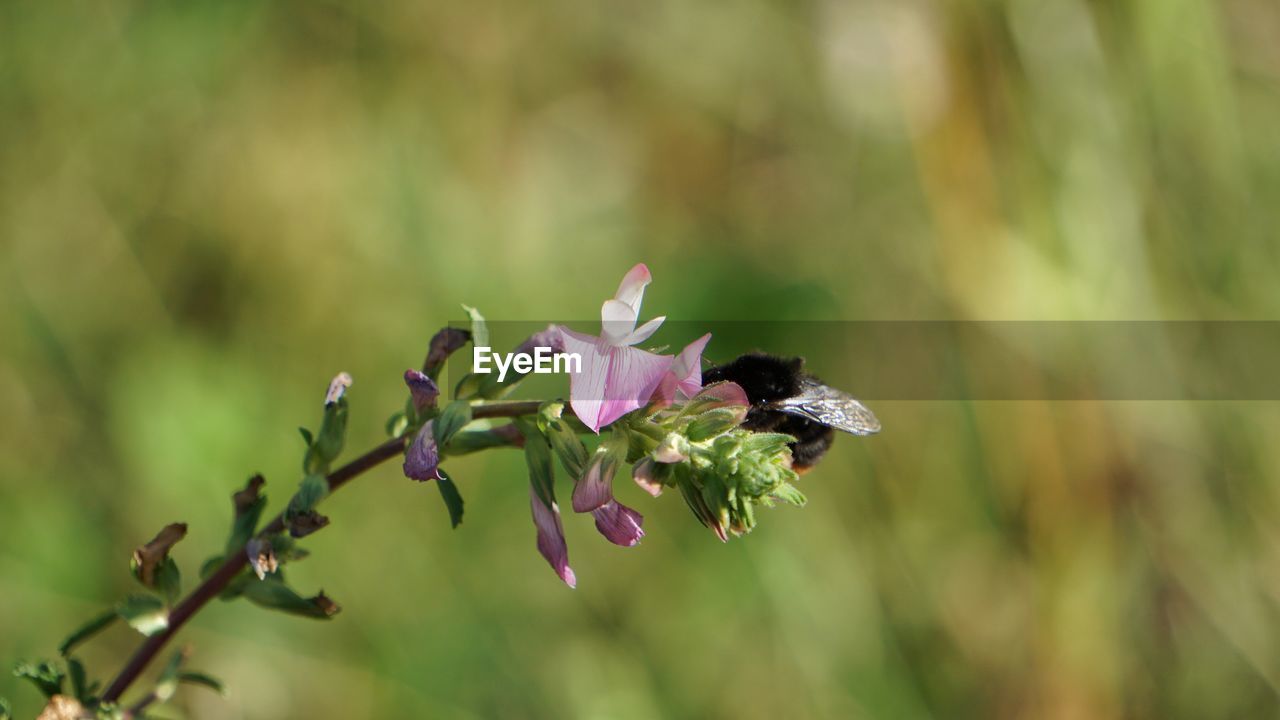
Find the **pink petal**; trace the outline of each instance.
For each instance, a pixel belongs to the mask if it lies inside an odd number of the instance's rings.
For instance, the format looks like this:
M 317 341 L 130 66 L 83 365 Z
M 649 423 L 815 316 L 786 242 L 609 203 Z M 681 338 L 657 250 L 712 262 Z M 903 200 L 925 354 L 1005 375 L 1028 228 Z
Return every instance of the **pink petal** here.
M 548 507 L 531 487 L 530 494 L 532 515 L 537 529 L 537 548 L 562 580 L 571 588 L 576 587 L 576 577 L 568 563 L 567 549 L 558 508 L 554 502 Z
M 662 484 L 658 483 L 654 476 L 654 468 L 655 464 L 652 458 L 646 457 L 634 465 L 632 469 L 632 477 L 635 483 L 651 496 L 656 497 L 660 496 L 663 490 Z
M 576 416 L 588 427 L 597 433 L 604 424 L 600 419 L 611 358 L 608 346 L 603 346 L 597 338 L 577 333 L 561 327 L 560 333 L 565 352 L 579 355 L 582 361 L 581 372 L 572 373 L 570 377 L 570 404 Z
M 750 406 L 750 401 L 745 391 L 736 383 L 729 381 L 724 381 L 705 386 L 691 400 L 696 403 L 699 412 L 723 407 L 736 406 Z
M 683 392 L 686 397 L 693 397 L 702 388 L 701 375 L 701 356 L 712 335 L 707 333 L 685 347 L 677 357 L 673 364 L 672 372 L 677 380 L 678 389 Z
M 636 545 L 645 534 L 642 528 L 643 516 L 634 510 L 616 501 L 612 501 L 593 511 L 597 529 L 608 541 L 621 546 L 628 547 Z
M 638 263 L 624 276 L 613 299 L 633 308 L 635 314 L 638 315 L 645 288 L 653 280 L 645 263 Z
M 599 427 L 606 426 L 626 414 L 647 404 L 662 378 L 669 368 L 674 357 L 668 355 L 659 355 L 629 347 L 615 347 L 610 349 L 610 361 L 606 378 L 602 406 L 596 419 Z
M 612 500 L 612 482 L 618 463 L 609 457 L 609 453 L 597 451 L 593 456 L 584 475 L 575 485 L 572 497 L 573 510 L 580 513 L 592 511 L 604 505 Z
M 645 324 L 631 332 L 618 344 L 630 346 L 639 344 L 656 332 L 665 320 L 667 316 L 660 316 L 645 323 Z
M 712 334 L 708 333 L 685 347 L 675 359 L 669 372 L 664 376 L 654 394 L 652 402 L 657 409 L 665 408 L 673 403 L 677 397 L 677 390 L 685 399 L 694 396 L 701 388 L 701 355 Z

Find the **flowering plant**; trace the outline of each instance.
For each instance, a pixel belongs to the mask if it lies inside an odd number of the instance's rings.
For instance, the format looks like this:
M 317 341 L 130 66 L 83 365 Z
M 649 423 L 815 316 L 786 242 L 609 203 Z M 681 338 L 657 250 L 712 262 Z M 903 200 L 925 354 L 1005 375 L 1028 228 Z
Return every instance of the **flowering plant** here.
M 637 326 L 644 292 L 652 277 L 643 263 L 627 272 L 613 297 L 603 302 L 599 336 L 555 325 L 528 338 L 519 349 L 552 348 L 582 359 L 570 376 L 568 399 L 513 401 L 503 399 L 527 373 L 466 373 L 446 403 L 438 383 L 447 358 L 467 345 L 488 346 L 488 326 L 479 312 L 469 307 L 470 329 L 444 328 L 431 339 L 423 368 L 405 371 L 406 403 L 386 424 L 390 439 L 344 466 L 333 467 L 344 446 L 351 376 L 341 372 L 328 386 L 317 431 L 303 430 L 302 481 L 278 516 L 263 523 L 265 480 L 257 475 L 232 496 L 233 518 L 225 547 L 202 564 L 199 586 L 182 597 L 180 570 L 168 552 L 186 533 L 186 524 L 172 523 L 132 554 L 131 569 L 144 591 L 124 599 L 68 636 L 59 649 L 63 662 L 22 663 L 15 672 L 31 680 L 48 698 L 47 717 L 133 717 L 171 697 L 181 682 L 221 687 L 213 677 L 186 669 L 187 650 L 174 653 L 153 688 L 130 704 L 121 704 L 123 695 L 184 623 L 215 597 L 226 601 L 243 597 L 260 606 L 310 618 L 328 619 L 341 608 L 322 592 L 307 597 L 286 583 L 285 566 L 308 555 L 298 541 L 330 524 L 317 508 L 326 496 L 378 464 L 402 455 L 404 476 L 437 485 L 455 528 L 465 512 L 462 494 L 444 467 L 454 457 L 498 447 L 521 448 L 528 468 L 530 505 L 538 550 L 565 584 L 575 586 L 556 493 L 555 464 L 573 481 L 569 505 L 573 512 L 592 514 L 598 532 L 614 545 L 633 547 L 645 536 L 643 515 L 615 499 L 612 482 L 627 465 L 632 479 L 652 497 L 676 488 L 696 517 L 723 541 L 753 529 L 757 507 L 784 503 L 804 505 L 804 496 L 795 488 L 788 434 L 750 431 L 742 425 L 752 404 L 745 390 L 732 382 L 702 383 L 702 354 L 712 336 L 697 337 L 674 356 L 640 348 L 666 320 L 661 316 Z M 84 641 L 118 620 L 126 622 L 146 637 L 133 657 L 102 691 L 73 652 Z M 0 720 L 8 714 L 0 700 Z

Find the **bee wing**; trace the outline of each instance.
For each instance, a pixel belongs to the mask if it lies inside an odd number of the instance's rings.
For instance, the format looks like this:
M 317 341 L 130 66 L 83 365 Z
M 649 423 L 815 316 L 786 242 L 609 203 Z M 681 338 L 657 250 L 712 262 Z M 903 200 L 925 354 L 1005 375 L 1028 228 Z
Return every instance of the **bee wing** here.
M 816 381 L 807 378 L 802 380 L 799 394 L 770 404 L 771 409 L 811 420 L 825 426 L 855 435 L 871 435 L 882 429 L 880 423 L 871 411 L 849 394 Z

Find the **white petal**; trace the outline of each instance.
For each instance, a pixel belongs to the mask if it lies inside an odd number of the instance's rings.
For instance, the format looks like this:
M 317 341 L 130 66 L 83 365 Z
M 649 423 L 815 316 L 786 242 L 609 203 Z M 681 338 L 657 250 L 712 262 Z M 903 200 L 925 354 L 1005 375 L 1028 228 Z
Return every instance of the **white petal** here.
M 634 331 L 638 317 L 636 309 L 616 299 L 612 299 L 604 302 L 601 309 L 602 325 L 602 336 L 610 345 L 620 345 Z
M 640 327 L 629 333 L 620 343 L 629 346 L 638 344 L 649 338 L 662 324 L 665 320 L 665 316 L 660 316 L 649 321 Z

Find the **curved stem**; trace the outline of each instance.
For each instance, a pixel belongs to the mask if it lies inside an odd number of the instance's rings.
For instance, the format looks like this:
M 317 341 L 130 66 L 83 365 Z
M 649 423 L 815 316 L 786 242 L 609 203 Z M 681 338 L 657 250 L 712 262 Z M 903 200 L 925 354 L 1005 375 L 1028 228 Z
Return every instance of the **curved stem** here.
M 248 563 L 248 557 L 243 546 L 230 554 L 216 570 L 170 611 L 167 629 L 146 639 L 138 648 L 125 666 L 109 685 L 102 698 L 104 702 L 116 702 L 120 697 L 154 659 L 160 651 L 191 617 L 222 592 Z M 406 438 L 395 438 L 378 446 L 329 474 L 326 479 L 331 493 L 354 478 L 403 452 Z M 260 532 L 270 534 L 284 530 L 284 518 L 282 514 L 277 516 Z
M 104 702 L 116 702 L 154 659 L 161 650 L 186 622 L 226 588 L 248 564 L 247 554 L 243 546 L 227 556 L 217 569 L 170 611 L 166 630 L 146 638 L 106 690 L 102 698 Z M 329 474 L 326 479 L 331 493 L 361 474 L 402 453 L 410 437 L 390 439 Z M 474 405 L 472 415 L 474 419 L 522 416 L 537 413 L 542 401 L 501 401 Z M 257 534 L 269 535 L 285 530 L 284 516 L 280 513 Z M 576 421 L 571 411 L 566 410 L 565 417 Z

